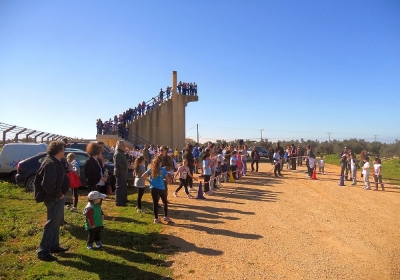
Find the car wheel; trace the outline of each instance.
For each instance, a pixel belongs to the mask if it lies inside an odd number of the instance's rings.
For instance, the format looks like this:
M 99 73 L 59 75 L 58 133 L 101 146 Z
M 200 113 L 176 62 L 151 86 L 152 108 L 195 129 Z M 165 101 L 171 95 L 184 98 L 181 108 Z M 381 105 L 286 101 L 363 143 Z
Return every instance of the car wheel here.
M 11 173 L 10 176 L 10 183 L 15 184 L 16 184 L 16 176 L 17 172 L 15 171 Z
M 34 191 L 34 186 L 35 176 L 33 175 L 29 177 L 28 178 L 26 181 L 25 186 L 28 191 Z

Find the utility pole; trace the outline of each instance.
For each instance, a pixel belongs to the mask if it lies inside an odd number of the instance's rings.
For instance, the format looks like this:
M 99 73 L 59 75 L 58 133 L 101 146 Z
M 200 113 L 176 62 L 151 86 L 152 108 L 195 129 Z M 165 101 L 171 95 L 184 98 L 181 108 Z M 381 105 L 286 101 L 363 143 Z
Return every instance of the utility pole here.
M 197 125 L 197 143 L 199 143 L 199 138 L 198 127 L 198 123 Z
M 265 129 L 262 129 L 260 130 L 261 134 L 261 142 L 263 142 L 263 130 Z
M 329 143 L 331 141 L 330 138 L 330 134 L 333 132 L 327 132 L 329 136 Z
M 377 136 L 380 136 L 378 135 L 374 135 L 375 137 L 375 143 L 377 140 Z

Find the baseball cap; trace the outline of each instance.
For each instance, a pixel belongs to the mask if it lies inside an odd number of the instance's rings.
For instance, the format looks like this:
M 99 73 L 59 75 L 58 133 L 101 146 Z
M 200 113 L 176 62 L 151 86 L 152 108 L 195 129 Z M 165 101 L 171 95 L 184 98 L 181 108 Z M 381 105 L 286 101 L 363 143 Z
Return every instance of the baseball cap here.
M 88 194 L 87 198 L 88 196 L 88 200 L 103 199 L 107 196 L 106 195 L 101 193 L 97 191 L 92 191 Z

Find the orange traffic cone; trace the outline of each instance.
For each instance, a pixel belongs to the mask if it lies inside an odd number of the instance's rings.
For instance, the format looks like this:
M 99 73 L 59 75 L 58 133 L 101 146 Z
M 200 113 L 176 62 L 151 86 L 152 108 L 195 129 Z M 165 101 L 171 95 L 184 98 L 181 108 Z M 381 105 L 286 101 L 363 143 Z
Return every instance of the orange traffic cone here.
M 311 178 L 312 179 L 316 180 L 317 179 L 316 174 L 316 169 L 315 167 Z

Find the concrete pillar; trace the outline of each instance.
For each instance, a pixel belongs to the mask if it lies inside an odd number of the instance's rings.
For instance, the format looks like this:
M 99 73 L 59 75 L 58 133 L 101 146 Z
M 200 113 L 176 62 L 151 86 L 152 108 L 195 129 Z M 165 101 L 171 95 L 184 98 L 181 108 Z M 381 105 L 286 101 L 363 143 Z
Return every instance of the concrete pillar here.
M 173 71 L 172 74 L 172 95 L 176 95 L 177 93 L 177 71 Z

